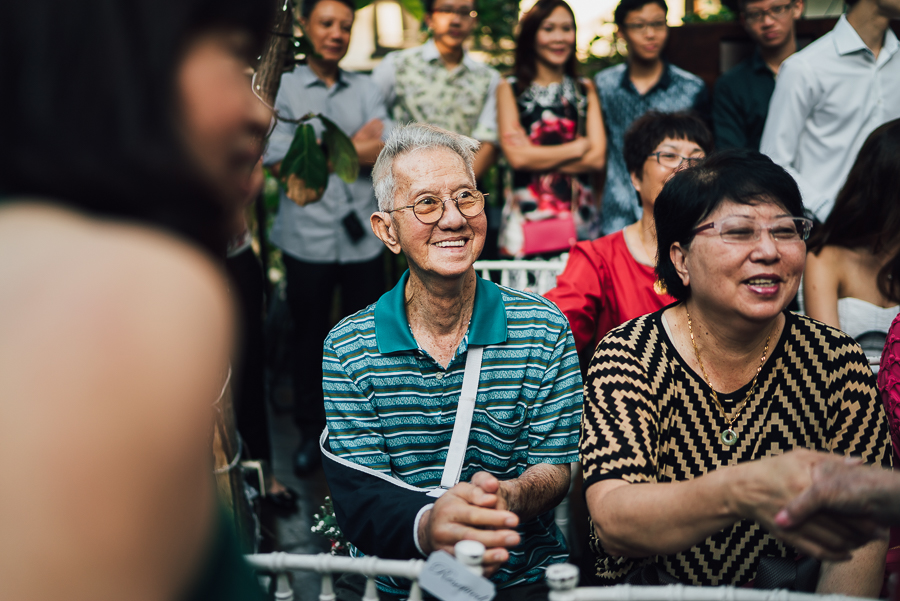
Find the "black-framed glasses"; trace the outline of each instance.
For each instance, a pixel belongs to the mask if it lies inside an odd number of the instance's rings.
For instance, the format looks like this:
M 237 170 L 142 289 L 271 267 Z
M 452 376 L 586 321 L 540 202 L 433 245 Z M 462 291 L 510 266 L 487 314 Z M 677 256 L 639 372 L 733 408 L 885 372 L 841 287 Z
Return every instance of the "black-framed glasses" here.
M 661 21 L 645 22 L 623 23 L 623 27 L 630 32 L 643 32 L 649 29 L 656 31 L 661 31 L 667 27 L 667 24 L 665 20 L 659 20 Z
M 472 8 L 463 7 L 456 9 L 449 7 L 436 7 L 432 9 L 432 13 L 437 13 L 455 15 L 466 20 L 468 18 L 473 19 L 477 17 L 478 13 Z
M 753 24 L 762 22 L 767 15 L 775 19 L 783 16 L 794 6 L 794 1 L 781 5 L 776 5 L 764 10 L 752 10 L 744 12 L 743 16 L 746 22 Z
M 649 154 L 647 158 L 654 157 L 661 166 L 672 169 L 677 169 L 685 162 L 689 168 L 697 164 L 706 157 L 687 157 L 668 151 L 660 151 Z
M 692 231 L 694 235 L 711 230 L 719 235 L 723 242 L 731 244 L 744 244 L 757 242 L 761 239 L 762 231 L 767 230 L 776 242 L 801 242 L 807 240 L 813 225 L 812 220 L 800 217 L 779 217 L 765 224 L 750 217 L 732 216 L 724 219 L 699 226 Z
M 453 200 L 461 214 L 468 219 L 478 216 L 484 210 L 485 198 L 488 194 L 484 194 L 476 190 L 463 190 L 454 197 L 445 200 L 434 196 L 427 196 L 418 200 L 413 204 L 391 210 L 385 213 L 391 213 L 408 209 L 412 209 L 414 214 L 421 223 L 428 225 L 436 223 L 443 217 L 446 200 Z

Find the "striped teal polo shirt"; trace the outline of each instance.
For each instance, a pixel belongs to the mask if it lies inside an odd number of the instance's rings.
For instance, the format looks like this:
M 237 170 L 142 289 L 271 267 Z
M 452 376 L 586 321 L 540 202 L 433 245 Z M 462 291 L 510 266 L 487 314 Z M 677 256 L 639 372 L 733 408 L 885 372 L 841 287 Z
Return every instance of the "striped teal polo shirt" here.
M 577 354 L 567 320 L 553 304 L 536 295 L 502 287 L 478 277 L 470 327 L 446 370 L 417 345 L 406 318 L 404 289 L 409 276 L 408 270 L 397 286 L 372 305 L 340 322 L 326 338 L 323 361 L 325 406 L 331 449 L 337 455 L 422 488 L 439 487 L 455 420 L 469 344 L 484 345 L 480 382 L 461 479 L 468 482 L 477 471 L 488 471 L 503 481 L 520 476 L 530 465 L 571 463 L 578 460 L 578 442 L 582 403 L 582 384 Z M 564 538 L 554 523 L 551 511 L 519 526 L 522 543 L 510 552 L 510 559 L 492 578 L 499 588 L 542 580 L 545 566 L 568 559 Z M 379 581 L 380 589 L 397 594 L 406 592 Z

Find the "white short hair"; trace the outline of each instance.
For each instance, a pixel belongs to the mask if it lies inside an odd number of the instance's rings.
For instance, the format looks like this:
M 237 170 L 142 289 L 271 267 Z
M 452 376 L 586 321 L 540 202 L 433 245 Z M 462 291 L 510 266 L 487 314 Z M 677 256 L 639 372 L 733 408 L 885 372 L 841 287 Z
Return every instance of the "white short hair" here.
M 396 184 L 393 172 L 393 163 L 396 158 L 415 151 L 439 148 L 445 148 L 454 152 L 462 158 L 468 175 L 473 182 L 475 181 L 473 164 L 476 152 L 481 144 L 472 138 L 451 132 L 429 124 L 410 123 L 396 126 L 386 142 L 375 163 L 372 174 L 374 189 L 380 211 L 387 211 L 393 209 Z

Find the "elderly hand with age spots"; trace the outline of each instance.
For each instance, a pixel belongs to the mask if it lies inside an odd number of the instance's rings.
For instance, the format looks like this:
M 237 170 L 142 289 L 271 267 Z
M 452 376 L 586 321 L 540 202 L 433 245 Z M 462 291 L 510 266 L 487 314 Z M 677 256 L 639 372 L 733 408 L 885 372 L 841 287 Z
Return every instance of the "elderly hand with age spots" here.
M 813 467 L 812 484 L 776 515 L 775 523 L 786 531 L 796 531 L 815 518 L 824 515 L 851 525 L 858 540 L 868 541 L 887 537 L 886 525 L 900 525 L 900 476 L 886 470 L 862 465 L 859 459 L 849 457 L 824 459 Z
M 418 526 L 418 538 L 423 551 L 427 554 L 441 549 L 453 555 L 454 544 L 462 540 L 473 540 L 481 543 L 487 548 L 483 559 L 484 575 L 490 575 L 509 559 L 508 549 L 520 544 L 520 537 L 514 529 L 519 523 L 519 517 L 504 508 L 497 494 L 488 493 L 476 484 L 487 473 L 479 472 L 473 479 L 472 483 L 462 482 L 450 489 L 435 502 L 434 506 L 423 514 Z

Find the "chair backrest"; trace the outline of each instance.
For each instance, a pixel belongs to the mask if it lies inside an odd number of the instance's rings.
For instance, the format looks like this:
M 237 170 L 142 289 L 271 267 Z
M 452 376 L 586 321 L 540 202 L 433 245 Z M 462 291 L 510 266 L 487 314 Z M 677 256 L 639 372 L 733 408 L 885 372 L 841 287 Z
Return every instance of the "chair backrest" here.
M 499 273 L 499 283 L 504 286 L 519 290 L 529 289 L 531 291 L 542 295 L 556 286 L 556 277 L 564 270 L 569 254 L 563 254 L 556 258 L 548 260 L 536 259 L 514 260 L 478 261 L 473 265 L 477 272 L 485 279 L 492 279 L 491 275 Z

